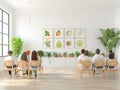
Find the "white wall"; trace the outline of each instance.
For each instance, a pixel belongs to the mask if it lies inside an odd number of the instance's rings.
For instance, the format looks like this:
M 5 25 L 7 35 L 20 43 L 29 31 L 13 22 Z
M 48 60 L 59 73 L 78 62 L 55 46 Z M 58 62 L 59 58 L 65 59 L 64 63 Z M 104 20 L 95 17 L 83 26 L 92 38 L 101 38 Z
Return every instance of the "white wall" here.
M 99 28 L 102 28 L 113 27 L 114 23 L 114 10 L 110 9 L 76 9 L 70 8 L 72 9 L 42 9 L 31 11 L 24 10 L 18 11 L 15 12 L 15 35 L 20 35 L 24 40 L 24 46 L 23 48 L 24 50 L 29 49 L 31 50 L 36 49 L 42 49 L 42 32 L 43 28 L 86 28 L 86 49 L 94 51 L 97 48 L 103 49 L 101 50 L 104 51 L 104 49 L 100 42 L 97 39 L 97 37 L 101 35 Z M 72 49 L 73 52 L 76 49 Z M 70 50 L 67 51 L 71 51 L 71 48 Z M 58 50 L 61 51 L 63 50 Z
M 0 0 L 0 8 L 1 8 L 10 14 L 10 36 L 12 36 L 14 31 L 14 25 L 13 27 L 14 23 L 14 17 L 13 19 L 14 13 L 14 9 L 12 8 L 8 5 L 2 1 Z
M 117 7 L 115 10 L 115 27 L 119 29 L 120 29 L 120 7 Z M 119 62 L 119 67 L 120 65 L 120 41 L 119 41 L 116 47 L 116 55 Z
M 115 10 L 115 27 L 120 28 L 120 7 L 117 7 Z
M 58 9 L 54 8 L 55 9 L 51 9 L 43 8 L 45 9 L 27 10 L 21 10 L 13 12 L 14 16 L 14 21 L 11 23 L 15 25 L 14 26 L 11 30 L 12 30 L 12 35 L 18 35 L 23 38 L 24 42 L 23 51 L 27 49 L 34 50 L 32 49 L 38 50 L 42 49 L 42 32 L 43 28 L 86 28 L 86 49 L 90 50 L 95 51 L 96 48 L 100 48 L 103 52 L 104 50 L 104 49 L 100 42 L 97 39 L 101 34 L 99 30 L 99 28 L 102 28 L 113 27 L 114 23 L 114 10 L 110 9 L 83 9 L 69 8 L 65 9 L 65 8 Z M 68 59 L 70 58 L 65 59 L 63 58 L 59 58 L 59 61 L 57 58 L 57 62 L 54 58 L 50 64 L 48 59 L 45 59 L 43 62 L 44 67 L 47 68 L 51 67 L 52 68 L 63 68 L 61 67 L 71 68 L 69 67 L 75 68 L 75 66 L 77 62 L 77 57 L 76 59 L 74 58 L 71 60 Z M 62 52 L 67 51 L 69 52 L 78 51 L 78 49 L 59 49 L 61 50 L 52 49 L 52 51 L 57 51 Z M 49 50 L 44 50 L 47 51 L 51 51 L 51 49 L 47 49 Z

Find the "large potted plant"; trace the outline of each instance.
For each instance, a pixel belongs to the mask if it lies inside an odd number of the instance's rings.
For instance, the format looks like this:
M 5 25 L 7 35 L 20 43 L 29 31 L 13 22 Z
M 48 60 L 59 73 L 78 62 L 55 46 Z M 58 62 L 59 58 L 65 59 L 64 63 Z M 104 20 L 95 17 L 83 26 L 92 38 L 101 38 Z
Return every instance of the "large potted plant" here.
M 11 38 L 11 48 L 13 52 L 13 55 L 16 57 L 18 57 L 20 54 L 22 50 L 23 42 L 22 38 L 21 38 L 18 36 L 14 36 L 12 37 Z
M 120 31 L 118 31 L 114 28 L 108 28 L 106 29 L 100 29 L 100 30 L 102 34 L 102 36 L 98 37 L 98 38 L 103 46 L 104 46 L 106 51 L 106 55 L 108 55 L 108 53 L 111 49 L 112 50 L 114 51 L 117 44 L 120 38 L 119 35 L 120 35 Z

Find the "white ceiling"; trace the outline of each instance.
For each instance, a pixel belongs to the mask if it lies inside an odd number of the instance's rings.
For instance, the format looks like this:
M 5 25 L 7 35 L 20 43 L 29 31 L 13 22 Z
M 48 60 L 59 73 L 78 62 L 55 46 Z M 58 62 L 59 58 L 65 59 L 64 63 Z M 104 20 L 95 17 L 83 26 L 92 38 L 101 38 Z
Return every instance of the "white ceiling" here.
M 31 9 L 35 10 L 33 9 L 48 8 L 115 8 L 119 6 L 120 6 L 120 0 L 2 0 L 2 1 L 16 10 L 19 9 Z

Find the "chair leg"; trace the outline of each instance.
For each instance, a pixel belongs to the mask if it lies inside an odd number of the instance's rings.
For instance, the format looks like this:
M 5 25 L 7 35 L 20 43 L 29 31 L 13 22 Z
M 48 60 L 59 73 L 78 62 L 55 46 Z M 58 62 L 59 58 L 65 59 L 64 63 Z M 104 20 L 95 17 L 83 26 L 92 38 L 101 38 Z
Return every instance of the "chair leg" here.
M 80 70 L 80 79 L 82 76 L 82 72 L 84 71 Z
M 44 69 L 42 65 L 41 69 L 42 67 L 41 71 L 42 69 L 42 73 L 44 73 Z
M 5 71 L 3 69 L 2 74 L 2 78 L 4 78 L 4 73 Z

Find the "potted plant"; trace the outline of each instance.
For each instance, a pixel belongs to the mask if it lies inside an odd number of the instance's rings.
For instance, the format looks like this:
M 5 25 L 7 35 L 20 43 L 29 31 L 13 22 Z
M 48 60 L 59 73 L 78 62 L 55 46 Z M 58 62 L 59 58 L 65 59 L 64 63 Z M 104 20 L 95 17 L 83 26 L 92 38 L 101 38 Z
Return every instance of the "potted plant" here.
M 71 53 L 67 55 L 70 57 L 74 57 L 74 53 Z
M 51 61 L 50 57 L 52 57 L 52 53 L 50 52 L 46 52 L 46 55 L 49 59 L 49 63 L 51 63 Z
M 62 57 L 61 53 L 56 54 L 59 56 L 57 57 Z
M 67 57 L 67 52 L 64 52 L 63 55 L 63 57 Z
M 88 51 L 88 56 L 92 57 L 96 54 L 94 52 L 90 51 Z
M 54 52 L 53 56 L 54 54 L 54 57 L 58 57 L 58 56 L 57 52 Z
M 106 55 L 108 55 L 108 52 L 111 50 L 115 51 L 114 50 L 120 38 L 119 35 L 120 35 L 120 31 L 116 31 L 116 29 L 114 28 L 108 28 L 106 29 L 100 29 L 100 30 L 102 34 L 102 36 L 98 37 L 98 38 L 103 46 L 104 46 L 106 51 Z
M 76 51 L 75 54 L 76 58 L 77 57 L 82 54 L 78 51 Z
M 44 51 L 40 50 L 39 49 L 38 54 L 40 57 L 40 61 L 42 61 L 42 57 L 44 56 Z
M 14 56 L 17 57 L 19 56 L 22 50 L 23 42 L 23 40 L 18 36 L 13 36 L 11 39 L 11 46 L 13 53 Z

